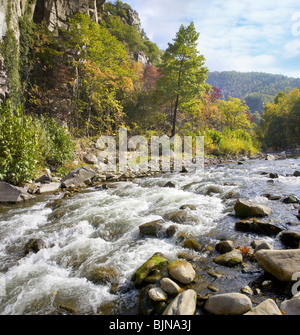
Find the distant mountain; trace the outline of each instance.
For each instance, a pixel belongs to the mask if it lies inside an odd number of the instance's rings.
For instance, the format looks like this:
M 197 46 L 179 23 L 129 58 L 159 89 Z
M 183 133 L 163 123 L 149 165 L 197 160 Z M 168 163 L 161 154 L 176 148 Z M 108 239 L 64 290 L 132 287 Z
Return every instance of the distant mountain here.
M 233 71 L 226 71 L 222 72 L 209 72 L 207 83 L 220 89 L 221 89 L 222 93 L 224 99 L 228 99 L 229 96 L 245 100 L 252 113 L 259 112 L 257 113 L 262 114 L 264 109 L 264 105 L 269 102 L 273 102 L 275 96 L 278 92 L 296 88 L 300 89 L 300 78 L 293 78 L 281 75 L 277 75 L 257 72 L 250 72 L 246 73 Z

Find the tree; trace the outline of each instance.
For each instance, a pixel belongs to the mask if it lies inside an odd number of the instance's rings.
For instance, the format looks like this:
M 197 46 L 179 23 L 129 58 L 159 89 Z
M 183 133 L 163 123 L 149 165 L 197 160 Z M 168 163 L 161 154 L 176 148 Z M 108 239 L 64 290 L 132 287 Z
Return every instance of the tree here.
M 199 36 L 195 29 L 193 21 L 188 27 L 181 25 L 173 44 L 170 43 L 163 57 L 162 64 L 160 70 L 162 77 L 158 80 L 157 89 L 164 100 L 164 103 L 168 102 L 171 106 L 172 110 L 171 119 L 172 128 L 171 132 L 171 136 L 175 136 L 178 116 L 178 112 L 188 112 L 194 104 L 199 102 L 199 98 L 204 92 L 208 90 L 208 86 L 205 82 L 207 78 L 208 69 L 204 65 L 204 56 L 199 53 L 197 43 Z

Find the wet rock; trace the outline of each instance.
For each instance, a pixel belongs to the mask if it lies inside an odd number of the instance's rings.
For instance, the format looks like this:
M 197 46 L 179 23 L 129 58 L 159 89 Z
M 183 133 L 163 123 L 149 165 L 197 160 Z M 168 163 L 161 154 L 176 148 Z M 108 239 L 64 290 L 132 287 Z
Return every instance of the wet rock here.
M 216 250 L 217 251 L 222 254 L 227 253 L 233 250 L 234 250 L 233 243 L 233 241 L 229 240 L 224 240 L 226 241 L 221 241 L 217 244 L 215 248 Z
M 243 257 L 241 251 L 237 249 L 233 249 L 235 250 L 226 253 L 214 258 L 213 261 L 218 264 L 221 265 L 229 267 L 233 267 L 238 265 L 243 262 Z
M 201 251 L 202 249 L 202 248 L 201 244 L 194 239 L 189 239 L 185 240 L 185 241 L 183 245 L 184 248 L 191 249 L 197 251 Z
M 79 308 L 78 307 L 79 303 L 77 297 L 75 297 L 63 291 L 58 291 L 55 296 L 53 303 L 54 307 L 55 307 L 59 310 L 65 313 L 73 315 L 77 315 L 78 313 Z
M 184 205 L 180 207 L 180 210 L 188 209 L 192 210 L 196 210 L 196 206 L 194 205 Z
M 157 302 L 166 301 L 168 298 L 168 296 L 164 290 L 158 287 L 154 287 L 156 288 L 151 288 L 148 292 L 149 296 L 153 301 Z
M 242 217 L 261 217 L 270 215 L 272 213 L 271 209 L 267 206 L 263 205 L 255 204 L 248 200 L 244 199 L 239 199 L 236 203 L 234 207 L 237 216 Z
M 190 283 L 195 279 L 196 273 L 192 265 L 188 262 L 184 260 L 177 260 L 170 263 L 167 268 L 168 270 L 169 275 L 174 279 L 178 281 L 183 284 L 188 284 Z
M 87 275 L 86 273 L 86 278 L 90 281 L 97 285 L 104 285 L 117 283 L 116 282 L 118 278 L 118 274 L 117 271 L 113 268 L 108 266 L 100 266 L 92 269 L 88 271 Z
M 287 222 L 286 225 L 293 226 L 298 226 L 299 224 L 300 223 L 293 221 L 289 221 L 291 222 Z
M 27 188 L 17 187 L 5 182 L 1 181 L 0 182 L 0 203 L 18 203 L 33 199 L 35 199 L 35 197 L 31 195 L 27 192 Z
M 208 186 L 205 190 L 204 193 L 207 195 L 218 194 L 222 193 L 222 189 L 221 188 L 217 186 L 211 185 L 212 186 Z
M 279 234 L 279 233 L 283 231 L 283 229 L 275 225 L 265 222 L 261 222 L 256 219 L 251 219 L 253 220 L 241 220 L 237 222 L 236 221 L 235 228 L 236 230 L 242 232 L 249 232 L 257 234 L 265 235 L 270 236 L 275 236 Z
M 300 266 L 300 249 L 289 249 L 287 250 L 261 250 L 255 253 L 255 257 L 260 267 L 265 271 L 271 274 L 281 281 L 291 281 L 294 273 L 299 272 Z
M 171 221 L 180 224 L 187 224 L 196 223 L 198 222 L 197 218 L 194 217 L 190 215 L 184 210 L 180 210 L 178 211 L 172 212 L 165 215 L 164 218 L 167 221 Z
M 176 186 L 174 183 L 170 182 L 167 183 L 163 186 L 166 188 L 175 188 Z
M 287 204 L 298 203 L 299 203 L 300 200 L 299 200 L 297 196 L 293 195 L 291 195 L 283 199 L 283 203 Z
M 266 249 L 268 250 L 272 250 L 273 248 L 273 247 L 269 242 L 261 240 L 256 240 L 252 242 L 251 245 L 254 250 L 254 252 L 256 252 L 260 250 Z
M 150 284 L 140 290 L 139 294 L 138 303 L 138 314 L 141 315 L 150 315 L 155 311 L 156 305 L 155 307 L 155 302 L 150 298 L 149 293 L 150 290 L 156 287 L 154 284 Z
M 169 237 L 169 238 L 173 236 L 174 236 L 178 229 L 178 227 L 174 225 L 171 225 L 171 226 L 167 228 L 166 233 L 167 237 Z
M 295 171 L 293 174 L 293 176 L 298 177 L 300 177 L 300 171 Z
M 283 301 L 280 306 L 281 311 L 283 311 L 284 315 L 300 315 L 300 294 L 298 294 L 292 298 L 288 300 Z
M 184 292 L 183 292 L 176 297 L 169 305 L 164 312 L 163 315 L 193 315 L 195 314 L 197 299 L 197 295 L 195 291 L 190 289 Z
M 243 315 L 282 315 L 282 314 L 276 303 L 275 303 L 273 299 L 267 299 L 254 308 L 252 309 L 248 312 Z
M 231 190 L 233 191 L 229 191 L 222 196 L 222 199 L 226 200 L 238 198 L 239 197 L 239 193 L 235 191 Z
M 279 236 L 280 239 L 283 244 L 288 247 L 291 248 L 297 249 L 299 247 L 300 239 L 300 232 L 284 231 Z
M 85 186 L 95 175 L 95 171 L 89 167 L 88 166 L 84 166 L 76 169 L 69 173 L 62 181 L 62 187 L 64 188 Z
M 181 291 L 181 287 L 180 289 L 179 285 L 169 278 L 162 278 L 160 282 L 161 288 L 167 293 L 171 295 L 178 295 Z
M 227 293 L 223 294 L 215 295 L 209 297 L 204 305 L 204 309 L 208 312 L 215 315 L 241 315 L 249 311 L 252 307 L 252 303 L 250 299 L 246 295 L 239 293 Z
M 153 271 L 161 268 L 168 263 L 168 260 L 160 253 L 155 253 L 152 257 L 145 262 L 141 267 L 137 269 L 132 278 L 132 280 L 135 284 L 136 285 L 140 285 L 149 274 Z
M 139 226 L 140 233 L 141 235 L 158 237 L 159 235 L 159 233 L 162 229 L 162 224 L 165 222 L 162 220 L 158 220 L 143 224 Z
M 42 249 L 46 248 L 46 243 L 41 239 L 30 239 L 26 244 L 24 250 L 25 250 L 25 254 L 29 254 L 30 252 L 37 253 Z
M 279 177 L 277 173 L 270 173 L 269 176 L 269 178 L 274 179 L 280 178 Z

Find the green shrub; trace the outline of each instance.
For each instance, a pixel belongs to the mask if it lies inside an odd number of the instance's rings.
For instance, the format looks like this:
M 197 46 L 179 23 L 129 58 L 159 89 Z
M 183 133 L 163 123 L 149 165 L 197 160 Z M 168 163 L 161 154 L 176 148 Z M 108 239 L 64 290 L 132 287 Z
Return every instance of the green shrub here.
M 36 171 L 38 164 L 38 143 L 34 128 L 32 126 L 32 118 L 29 116 L 24 116 L 22 108 L 17 108 L 13 111 L 10 100 L 5 104 L 0 105 L 0 179 L 16 185 L 32 178 Z

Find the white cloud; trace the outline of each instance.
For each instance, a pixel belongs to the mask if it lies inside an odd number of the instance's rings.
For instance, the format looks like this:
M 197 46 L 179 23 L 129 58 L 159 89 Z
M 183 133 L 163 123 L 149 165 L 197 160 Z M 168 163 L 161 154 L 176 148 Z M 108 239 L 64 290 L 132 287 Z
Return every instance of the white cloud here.
M 296 58 L 294 57 L 300 56 L 300 39 L 296 39 L 294 40 L 289 42 L 285 45 L 284 50 L 284 54 L 285 58 Z

